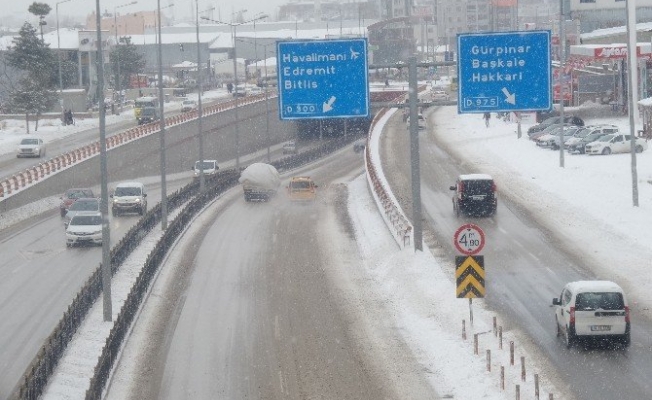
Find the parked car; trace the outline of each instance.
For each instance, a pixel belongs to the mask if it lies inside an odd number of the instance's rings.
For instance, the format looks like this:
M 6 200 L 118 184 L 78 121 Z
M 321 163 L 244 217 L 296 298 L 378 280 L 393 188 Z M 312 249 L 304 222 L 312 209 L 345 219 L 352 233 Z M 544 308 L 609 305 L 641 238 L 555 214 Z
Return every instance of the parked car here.
M 316 197 L 316 188 L 318 187 L 314 182 L 309 176 L 299 176 L 297 177 L 292 177 L 287 188 L 288 198 L 292 201 L 313 201 Z
M 552 134 L 558 134 L 559 130 L 563 127 L 568 127 L 573 125 L 567 124 L 552 124 L 543 130 L 535 132 L 530 132 L 529 131 L 528 136 L 531 140 L 535 141 L 539 138 L 545 135 Z
M 44 142 L 41 138 L 33 137 L 28 138 L 23 138 L 20 142 L 17 149 L 17 158 L 26 157 L 36 157 L 40 158 L 46 155 L 46 147 Z
M 204 160 L 202 161 L 196 161 L 192 169 L 195 177 L 198 177 L 201 170 L 206 175 L 214 175 L 218 173 L 219 168 L 217 160 Z
M 187 112 L 195 110 L 197 107 L 197 102 L 194 100 L 183 100 L 181 106 L 181 112 Z
M 142 111 L 137 119 L 138 125 L 146 124 L 154 122 L 159 120 L 160 118 L 158 109 L 154 107 L 146 107 L 142 109 Z
M 60 197 L 61 201 L 59 206 L 60 212 L 61 217 L 64 217 L 70 207 L 77 199 L 84 198 L 91 198 L 95 197 L 95 196 L 92 190 L 88 188 L 70 188 Z
M 446 101 L 450 100 L 450 96 L 446 91 L 442 90 L 432 90 L 431 93 L 431 100 L 434 101 Z
M 66 243 L 67 247 L 71 247 L 77 244 L 102 244 L 102 216 L 100 212 L 86 212 L 75 215 L 71 220 L 66 229 Z
M 631 135 L 617 134 L 607 134 L 592 142 L 587 144 L 585 147 L 585 154 L 595 155 L 599 154 L 606 155 L 613 153 L 626 153 L 631 151 Z M 641 138 L 635 138 L 634 149 L 636 153 L 640 153 L 648 147 L 646 140 Z
M 124 182 L 117 185 L 114 191 L 115 192 L 109 196 L 112 198 L 112 214 L 114 217 L 125 212 L 136 212 L 142 216 L 147 210 L 147 195 L 145 187 L 141 182 Z
M 585 144 L 596 139 L 601 136 L 607 134 L 615 133 L 619 132 L 619 128 L 614 125 L 596 125 L 592 126 L 586 126 L 577 132 L 572 136 L 574 137 L 565 142 L 565 148 L 570 152 L 580 152 L 579 148 L 581 145 L 581 153 L 584 153 L 584 148 Z M 583 141 L 583 139 L 596 134 L 600 134 L 592 140 L 588 141 Z
M 536 144 L 541 147 L 548 148 L 555 150 L 560 148 L 560 138 L 559 134 L 563 128 L 562 139 L 561 143 L 565 143 L 565 141 L 573 137 L 576 132 L 582 128 L 571 124 L 570 126 L 565 126 L 562 128 L 558 129 L 554 132 L 547 134 L 541 136 L 536 139 Z
M 561 293 L 560 297 L 552 299 L 552 304 L 555 309 L 556 335 L 563 338 L 567 347 L 571 347 L 577 343 L 592 340 L 601 340 L 618 341 L 622 346 L 626 347 L 630 345 L 630 336 L 631 328 L 630 311 L 627 300 L 622 288 L 614 282 L 608 281 L 577 281 L 566 284 Z
M 67 227 L 71 219 L 76 215 L 81 213 L 90 212 L 100 212 L 100 199 L 96 198 L 80 198 L 75 201 L 70 207 L 66 213 L 64 217 L 64 226 Z
M 589 135 L 583 138 L 579 142 L 568 145 L 568 149 L 569 153 L 573 154 L 574 153 L 585 154 L 586 150 L 586 145 L 593 142 L 606 135 L 609 133 L 600 132 L 596 132 Z
M 528 130 L 528 134 L 541 131 L 545 129 L 551 125 L 561 123 L 561 116 L 556 116 L 547 119 L 540 123 L 529 128 Z M 584 122 L 581 118 L 576 116 L 569 115 L 564 117 L 564 123 L 568 123 L 574 125 L 580 126 L 584 126 Z
M 473 216 L 489 216 L 494 215 L 497 210 L 497 203 L 496 186 L 492 177 L 487 174 L 465 174 L 458 177 L 455 186 L 450 186 L 450 190 L 454 192 L 452 200 L 455 215 L 459 217 L 462 213 Z
M 296 154 L 298 153 L 296 141 L 289 141 L 283 144 L 283 154 Z

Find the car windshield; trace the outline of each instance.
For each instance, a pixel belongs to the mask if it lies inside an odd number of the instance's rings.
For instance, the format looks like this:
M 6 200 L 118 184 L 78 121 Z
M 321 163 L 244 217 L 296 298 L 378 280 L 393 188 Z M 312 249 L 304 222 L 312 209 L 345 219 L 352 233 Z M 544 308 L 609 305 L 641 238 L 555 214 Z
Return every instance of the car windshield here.
M 88 197 L 88 198 L 93 197 L 93 192 L 88 190 L 70 190 L 66 192 L 66 197 L 70 199 L 77 199 L 81 198 Z
M 612 134 L 608 134 L 599 138 L 597 141 L 602 142 L 608 142 L 616 136 Z
M 140 196 L 142 190 L 138 187 L 117 187 L 115 190 L 115 196 Z
M 20 144 L 23 145 L 38 145 L 40 140 L 32 138 L 28 138 L 26 139 L 22 139 Z
M 214 162 L 210 162 L 204 161 L 203 163 L 198 161 L 197 161 L 195 165 L 195 169 L 200 170 L 198 169 L 205 170 L 213 169 L 215 168 L 215 164 Z
M 605 135 L 602 133 L 596 132 L 598 133 L 593 133 L 584 137 L 582 141 L 589 142 L 593 141 L 603 136 Z
M 90 201 L 78 200 L 71 205 L 70 210 L 73 211 L 97 211 L 99 208 L 99 202 L 94 200 Z
M 142 114 L 144 116 L 156 116 L 156 110 L 151 108 L 145 108 L 147 109 L 143 109 Z
M 72 218 L 69 225 L 77 226 L 102 225 L 102 219 L 100 215 L 77 215 Z
M 576 297 L 576 304 L 575 306 L 577 311 L 585 311 L 601 309 L 606 310 L 620 310 L 624 309 L 624 302 L 622 294 L 618 292 L 586 292 L 582 293 L 578 293 Z

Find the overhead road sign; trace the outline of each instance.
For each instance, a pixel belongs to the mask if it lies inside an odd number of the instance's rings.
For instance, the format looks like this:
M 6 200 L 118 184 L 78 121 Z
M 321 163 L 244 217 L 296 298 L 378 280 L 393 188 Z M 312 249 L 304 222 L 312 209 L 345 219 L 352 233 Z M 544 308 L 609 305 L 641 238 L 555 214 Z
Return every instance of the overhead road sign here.
M 277 41 L 279 105 L 280 120 L 365 117 L 369 116 L 369 96 L 367 50 L 367 38 L 358 39 L 295 41 Z
M 552 106 L 551 83 L 552 79 L 550 31 L 519 31 L 479 34 L 461 34 L 457 35 L 458 45 L 458 113 L 503 112 L 549 110 Z

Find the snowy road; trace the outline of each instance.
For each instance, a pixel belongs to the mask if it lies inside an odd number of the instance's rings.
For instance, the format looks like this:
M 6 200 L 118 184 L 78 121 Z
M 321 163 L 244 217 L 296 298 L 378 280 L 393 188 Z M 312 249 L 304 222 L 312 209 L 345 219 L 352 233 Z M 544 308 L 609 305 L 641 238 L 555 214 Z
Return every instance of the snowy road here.
M 319 186 L 317 201 L 306 204 L 290 203 L 282 192 L 269 203 L 245 203 L 239 190 L 222 200 L 210 220 L 192 224 L 197 233 L 188 236 L 174 253 L 187 255 L 167 263 L 165 274 L 172 274 L 170 291 L 154 293 L 143 312 L 143 319 L 152 321 L 143 327 L 140 322 L 130 340 L 109 392 L 108 399 L 176 399 L 183 398 L 266 399 L 345 398 L 370 399 L 437 398 L 397 333 L 382 326 L 386 310 L 372 305 L 360 290 L 345 281 L 355 279 L 361 268 L 346 209 L 346 186 L 341 184 L 362 173 L 362 157 L 347 148 L 322 162 L 315 170 L 293 172 L 311 175 Z M 147 354 L 138 351 L 143 335 L 148 337 Z

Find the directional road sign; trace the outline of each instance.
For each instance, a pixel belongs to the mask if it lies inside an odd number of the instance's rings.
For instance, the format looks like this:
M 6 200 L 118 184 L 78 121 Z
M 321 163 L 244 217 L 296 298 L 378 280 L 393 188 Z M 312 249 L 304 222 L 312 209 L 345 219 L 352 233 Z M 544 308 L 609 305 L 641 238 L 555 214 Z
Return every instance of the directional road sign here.
M 467 113 L 549 110 L 552 106 L 552 96 L 551 89 L 552 75 L 550 43 L 550 31 L 521 31 L 478 34 L 458 34 L 458 113 Z
M 468 255 L 474 255 L 479 253 L 485 245 L 485 236 L 483 230 L 475 224 L 469 223 L 459 227 L 455 233 L 453 238 L 456 249 L 461 253 Z
M 485 281 L 484 256 L 456 256 L 456 269 L 455 273 L 456 277 L 456 298 L 485 298 Z
M 369 99 L 367 49 L 367 39 L 298 41 L 277 41 L 277 67 L 279 95 L 279 112 L 281 120 L 365 117 L 369 115 Z

